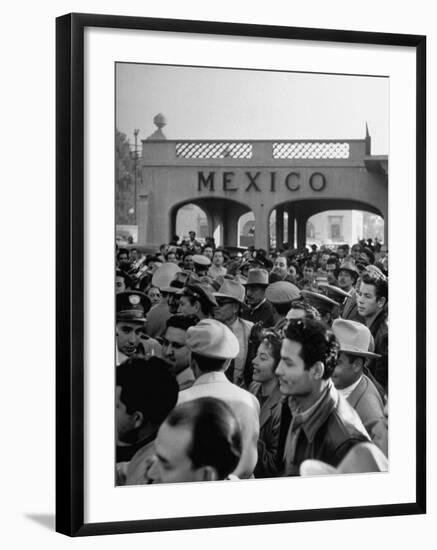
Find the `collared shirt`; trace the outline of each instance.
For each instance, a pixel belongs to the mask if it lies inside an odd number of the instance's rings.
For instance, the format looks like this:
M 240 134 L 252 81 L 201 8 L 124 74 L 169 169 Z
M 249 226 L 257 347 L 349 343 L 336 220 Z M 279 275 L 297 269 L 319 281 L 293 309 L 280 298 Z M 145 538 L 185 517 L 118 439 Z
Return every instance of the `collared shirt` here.
M 337 390 L 341 396 L 342 395 L 346 400 L 348 398 L 350 394 L 354 391 L 357 386 L 358 386 L 362 379 L 362 374 L 359 379 L 356 382 L 349 386 L 345 388 L 341 389 L 337 389 Z
M 195 380 L 195 377 L 191 367 L 187 367 L 176 375 L 176 379 L 178 383 L 179 387 L 179 391 L 182 391 L 190 387 L 194 384 Z
M 300 431 L 303 427 L 307 433 L 307 436 L 310 440 L 313 424 L 317 424 L 317 409 L 326 396 L 331 390 L 333 385 L 331 380 L 329 380 L 327 386 L 322 393 L 318 400 L 314 404 L 304 411 L 300 411 L 299 406 L 293 397 L 288 399 L 288 405 L 292 413 L 292 417 L 286 440 L 283 457 L 286 464 L 294 462 L 297 441 L 299 436 Z
M 208 275 L 214 279 L 220 276 L 224 276 L 227 274 L 227 270 L 225 267 L 221 266 L 218 267 L 213 264 L 208 270 Z
M 254 324 L 250 321 L 244 321 L 238 317 L 231 326 L 229 326 L 230 329 L 238 339 L 239 345 L 239 352 L 237 356 L 234 360 L 234 369 L 233 382 L 240 386 L 244 383 L 244 369 L 246 361 L 248 349 L 248 343 L 251 329 Z

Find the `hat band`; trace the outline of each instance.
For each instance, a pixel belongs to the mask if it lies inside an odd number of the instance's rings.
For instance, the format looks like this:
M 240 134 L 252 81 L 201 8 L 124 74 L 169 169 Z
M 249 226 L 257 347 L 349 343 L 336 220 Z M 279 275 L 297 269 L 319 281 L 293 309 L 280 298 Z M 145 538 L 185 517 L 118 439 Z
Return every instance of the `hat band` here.
M 123 310 L 119 312 L 117 312 L 117 319 L 124 320 L 134 320 L 143 321 L 144 319 L 144 310 Z

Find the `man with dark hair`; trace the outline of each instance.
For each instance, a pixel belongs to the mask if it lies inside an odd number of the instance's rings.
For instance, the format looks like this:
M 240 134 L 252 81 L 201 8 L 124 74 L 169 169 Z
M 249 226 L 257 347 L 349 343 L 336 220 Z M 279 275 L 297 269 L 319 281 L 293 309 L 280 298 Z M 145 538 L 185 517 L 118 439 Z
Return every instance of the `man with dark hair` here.
M 388 280 L 384 275 L 380 275 L 376 272 L 365 272 L 362 277 L 360 287 L 358 292 L 357 305 L 358 313 L 362 316 L 374 339 L 374 352 L 380 355 L 380 358 L 370 363 L 369 367 L 378 382 L 388 391 L 388 327 L 387 323 L 388 309 Z
M 239 420 L 242 432 L 242 444 L 243 448 L 240 461 L 234 473 L 239 477 L 246 478 L 251 477 L 257 461 L 257 443 L 259 432 L 259 403 L 253 395 L 229 381 L 225 374 L 231 360 L 237 356 L 239 351 L 238 339 L 225 324 L 213 319 L 203 319 L 196 325 L 187 330 L 186 343 L 191 352 L 192 362 L 192 367 L 196 380 L 192 387 L 181 392 L 179 396 L 178 404 L 202 397 L 215 397 L 224 401 L 228 404 Z
M 315 264 L 308 260 L 304 262 L 302 269 L 302 279 L 299 281 L 298 286 L 301 289 L 311 290 L 315 290 L 317 287 L 315 276 Z
M 117 435 L 117 448 L 116 463 L 129 461 L 139 449 L 150 443 L 155 439 L 159 426 L 176 404 L 178 393 L 178 387 L 174 375 L 170 373 L 168 366 L 162 358 L 153 357 L 148 360 L 140 357 L 132 357 L 117 367 L 116 380 L 116 400 L 115 415 Z
M 194 326 L 199 321 L 198 317 L 191 315 L 173 315 L 166 321 L 166 330 L 162 339 L 162 357 L 171 364 L 171 369 L 177 380 L 180 392 L 192 386 L 195 380 L 194 373 L 190 367 L 191 363 L 191 355 L 186 343 L 186 333 L 189 327 Z
M 120 248 L 117 254 L 117 267 L 121 270 L 127 272 L 128 272 L 131 266 L 131 263 L 129 257 L 129 253 L 128 249 L 122 248 Z
M 125 292 L 125 291 L 130 289 L 132 282 L 131 277 L 128 275 L 123 271 L 119 269 L 116 270 L 115 279 L 115 293 L 117 294 L 121 292 Z
M 151 483 L 166 483 L 225 480 L 235 470 L 240 459 L 242 447 L 240 426 L 236 417 L 228 405 L 221 400 L 210 397 L 203 397 L 177 406 L 170 414 L 160 428 L 155 443 L 155 458 L 148 471 L 147 476 Z
M 225 260 L 224 250 L 218 247 L 214 252 L 212 260 L 212 264 L 208 270 L 208 274 L 211 278 L 216 279 L 219 277 L 223 277 L 227 274 L 227 270 L 224 266 Z
M 356 443 L 369 440 L 368 435 L 357 414 L 344 398 L 340 397 L 331 380 L 331 376 L 336 366 L 339 349 L 339 345 L 334 335 L 322 322 L 306 319 L 289 321 L 284 331 L 284 338 L 281 349 L 281 360 L 276 370 L 279 381 L 280 391 L 290 399 L 283 405 L 281 423 L 278 460 L 283 464 L 284 475 L 299 475 L 299 465 L 306 459 L 314 457 L 335 467 Z

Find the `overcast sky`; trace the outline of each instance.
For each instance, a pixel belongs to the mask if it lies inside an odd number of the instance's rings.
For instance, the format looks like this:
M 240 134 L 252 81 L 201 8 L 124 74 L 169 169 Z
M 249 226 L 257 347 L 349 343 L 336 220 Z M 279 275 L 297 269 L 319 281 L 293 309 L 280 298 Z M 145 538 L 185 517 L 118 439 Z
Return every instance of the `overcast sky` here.
M 167 125 L 163 130 L 168 139 L 364 139 L 366 121 L 372 140 L 372 154 L 388 154 L 389 140 L 388 132 L 389 114 L 389 82 L 388 78 L 348 75 L 329 75 L 282 72 L 133 64 L 117 64 L 116 77 L 116 126 L 133 141 L 133 129 L 139 128 L 139 139 L 144 139 L 156 130 L 152 120 L 155 115 L 161 113 L 167 118 Z

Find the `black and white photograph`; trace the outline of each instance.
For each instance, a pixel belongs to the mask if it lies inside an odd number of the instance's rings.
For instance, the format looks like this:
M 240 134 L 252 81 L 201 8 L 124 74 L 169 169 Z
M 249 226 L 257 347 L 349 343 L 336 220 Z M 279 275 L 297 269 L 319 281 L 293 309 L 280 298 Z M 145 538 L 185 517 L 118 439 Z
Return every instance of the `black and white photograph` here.
M 390 77 L 377 74 L 344 74 L 119 62 L 115 63 L 115 343 L 115 482 L 117 486 L 226 480 L 255 483 L 257 479 L 370 473 L 384 476 L 389 470 L 389 378 L 397 376 L 389 363 L 389 221 Z

